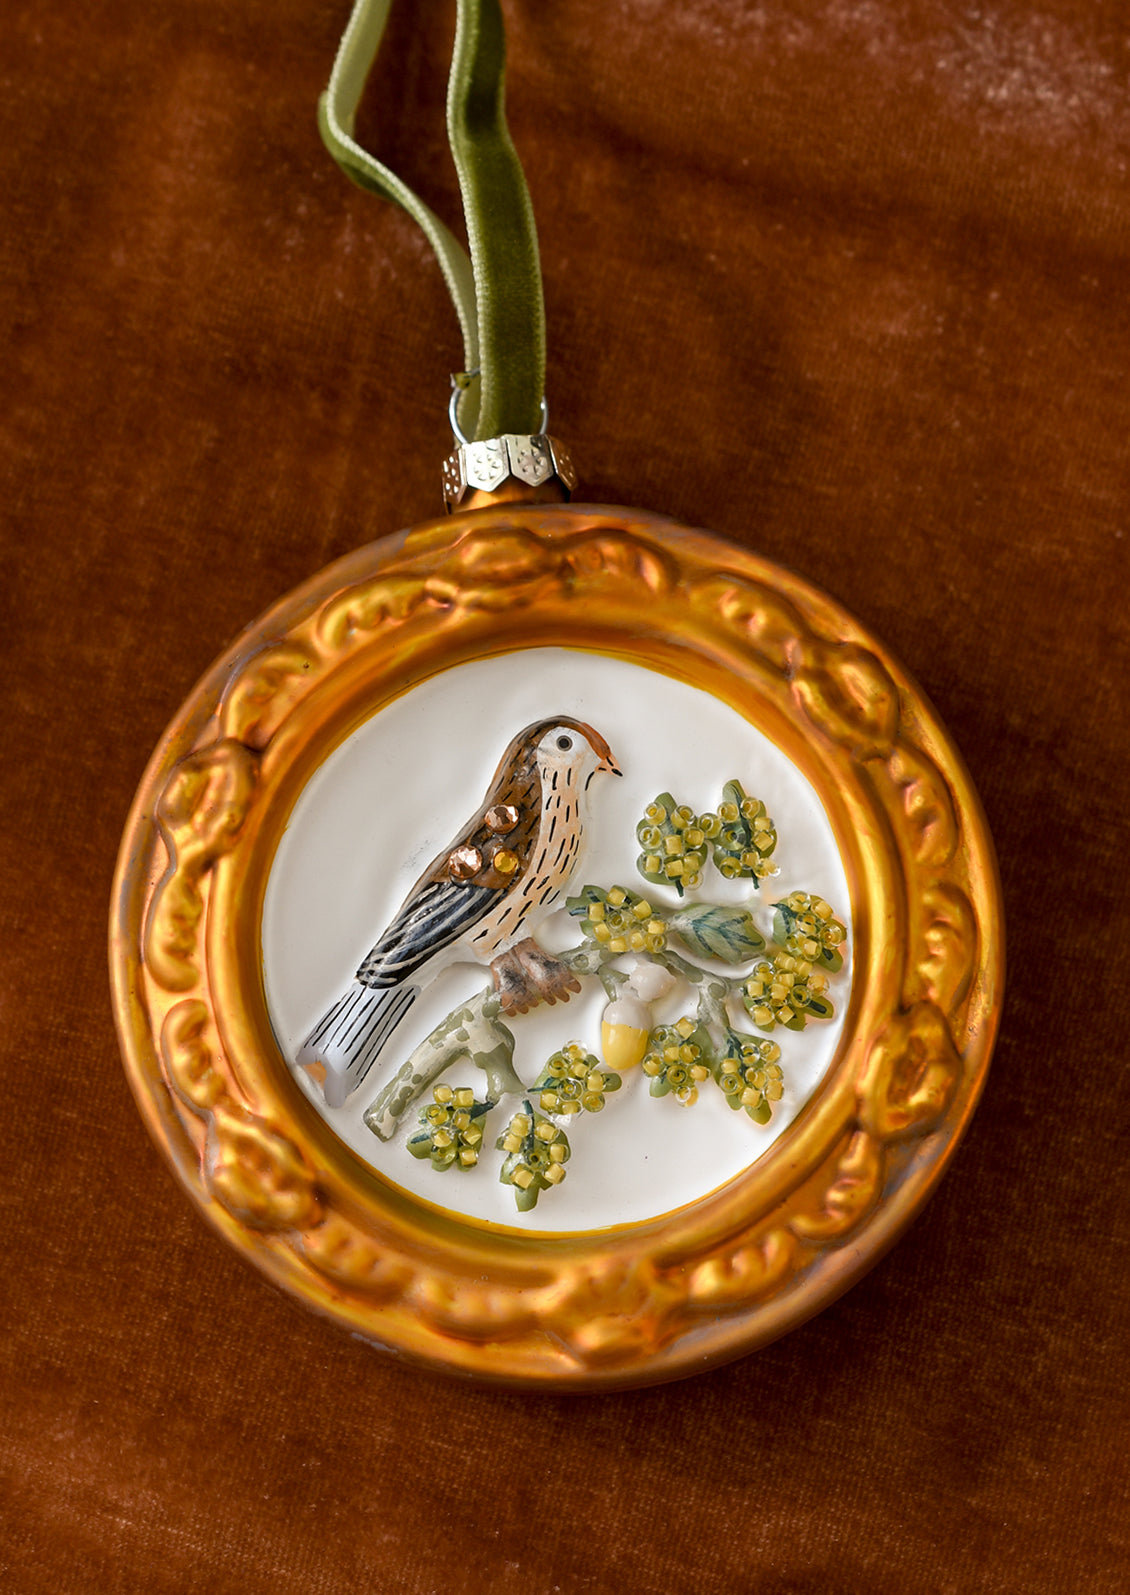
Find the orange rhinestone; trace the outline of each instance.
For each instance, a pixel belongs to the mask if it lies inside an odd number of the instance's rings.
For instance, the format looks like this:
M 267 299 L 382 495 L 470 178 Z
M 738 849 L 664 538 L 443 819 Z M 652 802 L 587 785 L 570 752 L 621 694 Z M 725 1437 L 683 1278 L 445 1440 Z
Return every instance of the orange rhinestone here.
M 447 861 L 447 869 L 451 878 L 458 881 L 470 880 L 482 868 L 482 856 L 478 849 L 469 844 L 464 844 L 452 850 Z
M 488 810 L 485 816 L 485 823 L 491 831 L 500 835 L 504 835 L 515 828 L 519 819 L 519 810 L 514 805 L 504 804 L 499 804 Z

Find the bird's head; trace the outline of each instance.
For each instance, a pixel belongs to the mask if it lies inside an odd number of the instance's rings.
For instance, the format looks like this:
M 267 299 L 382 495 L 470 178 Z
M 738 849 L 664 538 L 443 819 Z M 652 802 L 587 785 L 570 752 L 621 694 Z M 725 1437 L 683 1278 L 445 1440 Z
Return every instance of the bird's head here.
M 620 776 L 621 772 L 604 737 L 588 724 L 570 718 L 562 717 L 547 721 L 532 729 L 536 734 L 536 759 L 543 776 L 551 778 L 556 771 L 571 776 L 573 784 L 585 790 L 596 773 L 607 772 Z

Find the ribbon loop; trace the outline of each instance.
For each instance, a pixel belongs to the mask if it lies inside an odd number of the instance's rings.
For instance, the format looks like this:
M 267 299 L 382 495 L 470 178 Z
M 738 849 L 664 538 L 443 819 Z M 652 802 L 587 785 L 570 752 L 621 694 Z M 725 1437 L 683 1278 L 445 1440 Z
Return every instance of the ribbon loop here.
M 534 216 L 522 169 L 506 125 L 504 102 L 505 40 L 499 0 L 458 0 L 457 27 L 447 98 L 448 137 L 459 180 L 470 253 L 419 196 L 353 139 L 356 113 L 387 22 L 391 0 L 356 0 L 325 92 L 319 101 L 319 127 L 325 144 L 344 173 L 359 186 L 401 206 L 421 227 L 438 259 L 462 329 L 465 371 L 479 371 L 479 382 L 461 389 L 457 411 L 463 433 L 475 439 L 535 431 L 544 395 L 545 355 L 544 305 Z

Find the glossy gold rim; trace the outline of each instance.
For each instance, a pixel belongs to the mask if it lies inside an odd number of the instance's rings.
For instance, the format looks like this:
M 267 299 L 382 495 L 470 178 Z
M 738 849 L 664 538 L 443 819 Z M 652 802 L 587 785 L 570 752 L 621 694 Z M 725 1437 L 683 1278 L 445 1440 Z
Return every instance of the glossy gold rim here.
M 432 523 L 339 561 L 270 612 L 200 683 L 155 753 L 130 814 L 115 884 L 111 938 L 116 1010 L 130 1080 L 154 1136 L 209 1219 L 274 1280 L 357 1333 L 434 1367 L 519 1384 L 604 1388 L 673 1378 L 762 1345 L 818 1310 L 875 1262 L 927 1197 L 952 1153 L 984 1082 L 999 1006 L 1003 954 L 998 888 L 991 844 L 968 776 L 927 703 L 892 658 L 827 597 L 763 560 L 657 517 L 577 506 L 507 505 Z M 851 890 L 856 970 L 840 1048 L 819 1092 L 766 1155 L 728 1186 L 662 1220 L 595 1234 L 532 1238 L 461 1223 L 390 1188 L 332 1134 L 291 1081 L 272 1034 L 261 984 L 259 930 L 266 879 L 285 820 L 311 773 L 361 721 L 420 678 L 484 655 L 553 644 L 603 651 L 677 676 L 720 697 L 776 741 L 818 791 L 836 835 Z

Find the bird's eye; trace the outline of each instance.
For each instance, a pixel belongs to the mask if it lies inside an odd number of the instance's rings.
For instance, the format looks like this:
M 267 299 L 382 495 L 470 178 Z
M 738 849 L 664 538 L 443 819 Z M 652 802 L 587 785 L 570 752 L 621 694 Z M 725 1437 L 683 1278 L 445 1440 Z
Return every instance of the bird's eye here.
M 557 738 L 556 745 L 559 750 L 564 751 L 569 751 L 573 746 L 573 741 L 568 735 L 562 735 Z

